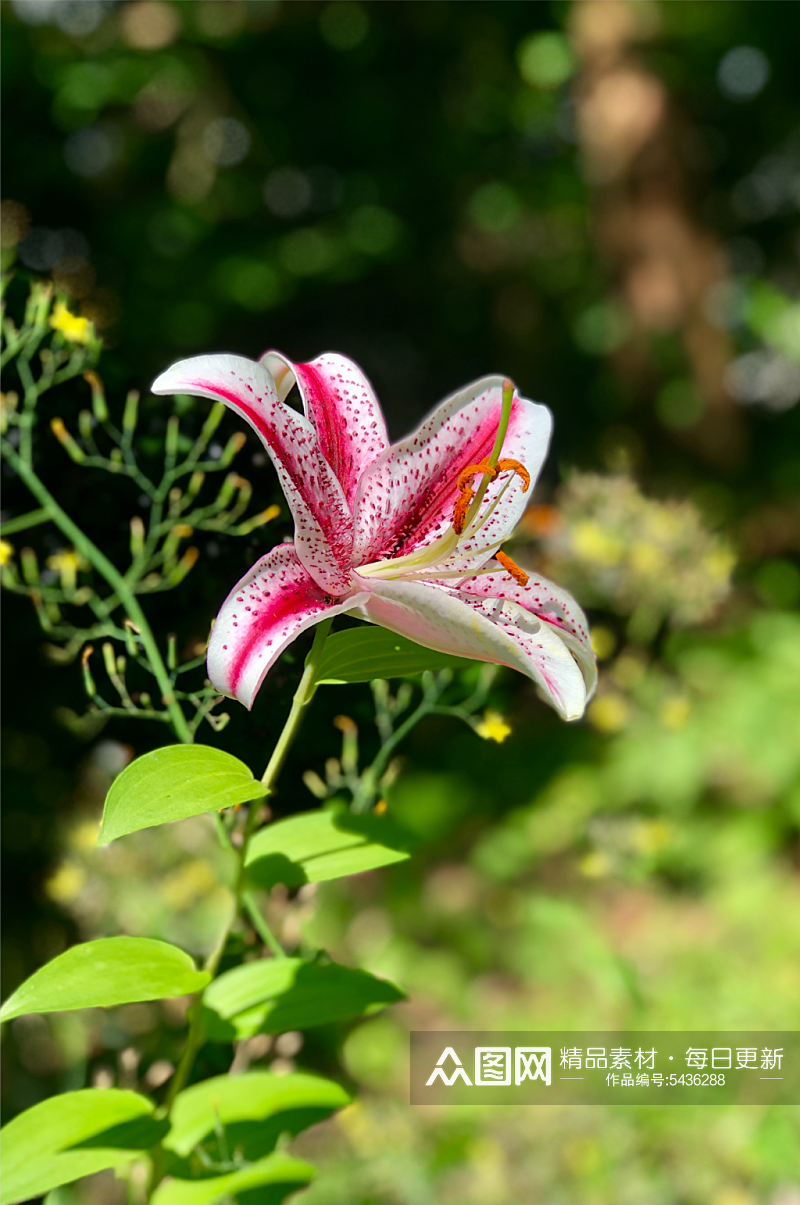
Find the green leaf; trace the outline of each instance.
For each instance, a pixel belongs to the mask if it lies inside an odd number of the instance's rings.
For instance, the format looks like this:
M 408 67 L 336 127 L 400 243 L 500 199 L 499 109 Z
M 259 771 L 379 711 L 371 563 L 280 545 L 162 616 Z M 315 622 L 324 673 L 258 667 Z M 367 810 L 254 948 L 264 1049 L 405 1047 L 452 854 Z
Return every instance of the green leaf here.
M 310 1181 L 315 1173 L 314 1166 L 280 1152 L 276 1152 L 242 1169 L 208 1179 L 186 1180 L 175 1178 L 162 1182 L 152 1197 L 150 1205 L 214 1205 L 223 1198 L 237 1197 L 248 1190 L 272 1186 L 272 1192 L 258 1194 L 259 1205 L 278 1205 L 285 1197 Z
M 427 670 L 458 669 L 471 665 L 473 661 L 426 648 L 406 638 L 378 626 L 350 629 L 328 636 L 316 676 L 317 684 L 335 684 L 365 682 L 380 678 L 391 678 L 415 675 Z
M 200 991 L 209 981 L 210 975 L 196 970 L 193 961 L 187 953 L 165 942 L 147 938 L 117 937 L 99 939 L 72 947 L 38 970 L 15 991 L 0 1010 L 0 1022 L 25 1014 L 93 1007 L 111 1007 L 119 1004 L 178 996 Z
M 168 1122 L 153 1120 L 153 1103 L 131 1091 L 112 1089 L 85 1089 L 56 1096 L 37 1104 L 8 1123 L 1 1132 L 3 1171 L 0 1205 L 9 1205 L 43 1195 L 51 1189 L 104 1169 L 118 1167 L 131 1161 L 157 1143 L 169 1129 Z
M 185 1159 L 197 1145 L 207 1142 L 210 1157 L 219 1158 L 216 1130 L 224 1126 L 229 1151 L 241 1148 L 244 1158 L 257 1159 L 271 1152 L 281 1133 L 288 1131 L 292 1136 L 349 1103 L 350 1098 L 340 1085 L 316 1076 L 297 1073 L 280 1076 L 267 1072 L 251 1072 L 235 1077 L 226 1075 L 210 1078 L 192 1086 L 177 1095 L 172 1113 L 172 1128 L 164 1144 L 166 1149 Z
M 280 882 L 292 887 L 337 878 L 405 860 L 410 856 L 409 836 L 387 817 L 354 815 L 341 805 L 291 817 L 268 825 L 255 834 L 249 845 L 245 861 L 246 877 L 251 885 L 266 889 Z
M 297 958 L 271 958 L 244 964 L 219 976 L 207 990 L 204 997 L 204 1029 L 209 1039 L 224 1041 L 239 1040 L 260 1032 L 280 1033 L 292 1029 L 302 1029 L 365 1015 L 404 998 L 403 993 L 393 985 L 366 972 L 330 963 L 307 962 Z
M 123 835 L 170 821 L 183 819 L 260 798 L 265 794 L 263 784 L 254 778 L 249 768 L 240 760 L 225 752 L 202 745 L 177 745 L 158 749 L 135 760 L 114 781 L 106 797 L 99 845 L 104 845 Z

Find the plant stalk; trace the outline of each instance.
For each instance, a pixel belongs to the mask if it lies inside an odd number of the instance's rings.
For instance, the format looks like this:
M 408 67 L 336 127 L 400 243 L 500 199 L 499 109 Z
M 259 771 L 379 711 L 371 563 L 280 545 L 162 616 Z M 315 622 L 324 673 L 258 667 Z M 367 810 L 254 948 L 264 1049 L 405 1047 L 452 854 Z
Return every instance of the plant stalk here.
M 7 441 L 3 441 L 2 454 L 10 463 L 30 491 L 63 533 L 105 579 L 125 608 L 129 617 L 139 630 L 141 641 L 157 681 L 176 736 L 184 743 L 192 743 L 193 735 L 183 712 L 175 697 L 172 684 L 156 641 L 145 615 L 135 595 L 114 565 L 65 512 L 50 493 L 34 471 Z

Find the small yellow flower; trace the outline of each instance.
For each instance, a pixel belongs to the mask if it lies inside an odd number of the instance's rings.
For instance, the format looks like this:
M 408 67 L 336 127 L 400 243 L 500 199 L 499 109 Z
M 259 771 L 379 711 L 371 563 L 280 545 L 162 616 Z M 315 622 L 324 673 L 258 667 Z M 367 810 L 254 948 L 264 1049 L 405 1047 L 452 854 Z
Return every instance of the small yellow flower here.
M 64 861 L 45 882 L 45 892 L 50 899 L 59 904 L 68 904 L 74 901 L 81 893 L 86 882 L 86 872 L 83 867 L 72 861 Z
M 687 723 L 691 710 L 691 704 L 689 699 L 683 696 L 673 696 L 662 703 L 660 708 L 659 717 L 663 725 L 669 729 L 675 731 L 682 729 Z
M 626 699 L 619 694 L 609 693 L 596 698 L 590 705 L 587 712 L 589 721 L 595 729 L 607 734 L 613 734 L 622 730 L 626 725 L 630 717 L 630 707 Z
M 727 583 L 736 562 L 736 557 L 729 548 L 721 546 L 706 554 L 702 561 L 702 566 L 712 581 Z
M 640 540 L 633 544 L 630 550 L 629 558 L 632 569 L 646 577 L 651 577 L 663 573 L 667 567 L 667 561 L 661 549 L 655 544 L 644 540 Z
M 591 633 L 591 643 L 592 649 L 598 659 L 602 661 L 608 659 L 613 653 L 616 647 L 616 638 L 611 630 L 603 626 L 598 625 L 593 627 Z
M 589 562 L 608 566 L 618 564 L 623 558 L 625 551 L 624 545 L 618 537 L 608 532 L 599 524 L 591 520 L 586 520 L 576 524 L 572 534 L 572 543 L 575 554 L 581 559 Z
M 484 714 L 482 720 L 475 726 L 475 731 L 481 738 L 501 743 L 511 734 L 512 729 L 506 722 L 501 714 L 492 710 L 487 710 Z
M 78 571 L 86 566 L 84 559 L 73 549 L 62 549 L 48 558 L 47 563 L 48 567 L 59 574 L 62 588 L 66 590 L 76 589 Z
M 602 850 L 596 849 L 589 852 L 581 859 L 580 868 L 582 874 L 590 878 L 605 878 L 613 871 L 613 865 L 607 853 Z
M 87 819 L 79 822 L 70 829 L 68 841 L 69 846 L 76 851 L 85 852 L 95 848 L 100 829 L 99 821 Z
M 673 828 L 663 820 L 643 820 L 635 825 L 631 833 L 631 844 L 638 853 L 646 855 L 655 854 L 668 847 L 673 838 Z
M 10 562 L 13 559 L 14 549 L 12 544 L 5 540 L 0 540 L 0 567 L 4 566 Z
M 55 304 L 50 320 L 50 327 L 62 334 L 68 342 L 87 344 L 94 339 L 94 327 L 88 318 L 73 314 L 63 301 L 59 300 Z

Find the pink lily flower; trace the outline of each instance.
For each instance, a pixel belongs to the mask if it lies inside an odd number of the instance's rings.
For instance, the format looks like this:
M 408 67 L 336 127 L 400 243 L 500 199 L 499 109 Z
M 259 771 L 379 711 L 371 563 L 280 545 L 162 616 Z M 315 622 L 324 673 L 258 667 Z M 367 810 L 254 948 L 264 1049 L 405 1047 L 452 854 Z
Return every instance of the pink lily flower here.
M 229 594 L 215 622 L 208 649 L 208 674 L 217 689 L 250 707 L 268 671 L 287 646 L 307 628 L 337 614 L 353 612 L 431 649 L 512 667 L 534 680 L 544 698 L 566 719 L 580 718 L 597 677 L 585 617 L 571 596 L 551 583 L 524 573 L 500 548 L 524 512 L 529 484 L 540 473 L 553 423 L 549 409 L 517 396 L 511 383 L 498 376 L 484 377 L 443 401 L 412 436 L 390 446 L 382 413 L 371 385 L 355 363 L 330 352 L 309 363 L 294 364 L 278 352 L 268 352 L 257 362 L 230 355 L 201 356 L 176 363 L 153 383 L 156 394 L 188 393 L 222 401 L 252 425 L 272 459 L 295 522 L 295 537 L 262 556 Z M 295 384 L 302 400 L 303 415 L 285 402 Z

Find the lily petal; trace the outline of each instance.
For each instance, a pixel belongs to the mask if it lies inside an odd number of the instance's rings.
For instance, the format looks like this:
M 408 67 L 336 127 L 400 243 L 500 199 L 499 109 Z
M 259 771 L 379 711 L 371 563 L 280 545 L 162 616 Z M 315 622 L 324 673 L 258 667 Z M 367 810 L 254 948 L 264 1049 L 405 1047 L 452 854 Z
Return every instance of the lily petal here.
M 456 655 L 506 665 L 523 673 L 536 683 L 546 700 L 567 720 L 578 719 L 584 712 L 587 695 L 583 674 L 559 632 L 551 625 L 500 600 L 482 599 L 432 583 L 369 579 L 370 595 L 360 612 L 372 621 L 428 647 Z
M 519 586 L 499 565 L 497 573 L 489 573 L 458 583 L 458 594 L 479 598 L 505 601 L 517 606 L 553 627 L 579 664 L 585 680 L 588 699 L 593 694 L 597 681 L 596 659 L 591 647 L 588 622 L 581 608 L 568 592 L 540 575 L 530 575 L 526 586 Z
M 356 499 L 354 564 L 366 564 L 379 559 L 407 554 L 431 543 L 450 528 L 459 491 L 457 484 L 461 471 L 490 455 L 501 418 L 503 377 L 493 376 L 479 380 L 445 400 L 422 424 L 415 434 L 386 450 L 364 473 Z M 488 486 L 482 511 L 504 491 L 502 498 L 480 533 L 459 543 L 459 554 L 475 555 L 474 569 L 479 567 L 515 527 L 529 499 L 518 476 L 510 482 L 502 475 Z M 547 453 L 553 418 L 547 408 L 516 396 L 501 456 L 521 461 L 534 481 Z
M 315 431 L 310 421 L 279 401 L 272 376 L 263 365 L 241 357 L 223 354 L 196 357 L 175 363 L 153 383 L 152 391 L 157 394 L 187 393 L 222 401 L 247 421 L 260 437 L 274 464 L 295 521 L 295 542 L 298 557 L 314 580 L 331 594 L 342 595 L 348 590 L 353 537 L 352 518 L 340 484 L 320 449 Z
M 355 363 L 343 355 L 327 352 L 308 363 L 294 363 L 277 351 L 269 351 L 260 358 L 275 380 L 280 400 L 284 400 L 296 381 L 302 399 L 305 413 L 315 427 L 321 450 L 340 482 L 349 506 L 353 507 L 361 474 L 387 449 L 388 441 L 383 414 L 370 382 Z
M 331 604 L 322 589 L 308 574 L 290 542 L 274 548 L 257 562 L 240 581 L 225 601 L 215 622 L 208 648 L 208 670 L 210 679 L 218 691 L 236 698 L 250 709 L 267 672 L 287 646 L 304 631 L 322 620 L 358 607 L 366 601 L 366 593 L 358 593 L 336 604 Z

